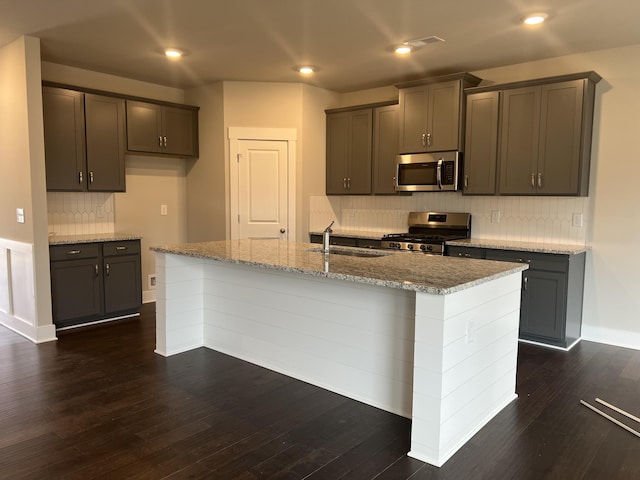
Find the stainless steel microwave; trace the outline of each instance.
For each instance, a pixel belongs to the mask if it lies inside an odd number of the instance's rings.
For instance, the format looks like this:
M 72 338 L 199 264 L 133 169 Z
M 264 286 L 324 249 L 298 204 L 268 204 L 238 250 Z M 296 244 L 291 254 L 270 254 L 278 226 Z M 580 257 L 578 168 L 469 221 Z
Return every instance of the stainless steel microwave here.
M 453 191 L 458 190 L 458 182 L 460 170 L 460 152 L 454 151 L 445 152 L 410 154 L 398 155 L 396 163 L 396 181 L 395 190 L 400 191 L 416 192 L 423 191 Z

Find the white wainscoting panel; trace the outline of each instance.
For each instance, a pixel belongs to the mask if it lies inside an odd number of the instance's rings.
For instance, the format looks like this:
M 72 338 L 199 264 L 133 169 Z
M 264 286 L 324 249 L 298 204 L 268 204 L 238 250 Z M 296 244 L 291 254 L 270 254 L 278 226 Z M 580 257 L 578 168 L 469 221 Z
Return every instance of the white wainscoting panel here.
M 411 413 L 411 392 L 413 380 L 413 328 L 414 294 L 410 292 L 336 280 L 238 265 L 228 265 L 212 262 L 205 266 L 205 346 L 229 354 L 386 410 L 409 417 Z
M 51 341 L 56 339 L 54 323 L 39 326 L 36 311 L 35 284 L 35 274 L 33 252 L 33 245 L 31 244 L 4 239 L 0 239 L 0 323 L 14 331 L 36 343 Z
M 515 376 L 517 357 L 521 274 L 517 273 L 448 296 L 435 296 L 418 293 L 416 297 L 415 366 L 414 379 L 412 439 L 410 456 L 437 466 L 441 465 L 507 404 L 515 398 Z

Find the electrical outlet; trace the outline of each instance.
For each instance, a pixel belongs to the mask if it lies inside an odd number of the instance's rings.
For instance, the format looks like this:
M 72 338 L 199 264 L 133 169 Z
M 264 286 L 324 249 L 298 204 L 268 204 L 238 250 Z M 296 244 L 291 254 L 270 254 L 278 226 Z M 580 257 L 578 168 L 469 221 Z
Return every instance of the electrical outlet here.
M 493 210 L 491 213 L 491 222 L 494 223 L 500 223 L 501 215 L 501 214 L 500 210 Z
M 150 289 L 151 290 L 156 288 L 156 276 L 155 274 L 152 274 L 148 275 L 148 289 Z
M 466 326 L 466 343 L 469 344 L 474 342 L 475 330 L 475 321 L 473 320 L 468 320 Z
M 160 207 L 160 213 L 162 216 L 166 216 L 168 212 L 168 208 L 166 204 L 162 204 Z
M 17 208 L 16 211 L 17 223 L 21 223 L 24 224 L 25 222 L 25 218 L 24 209 L 22 208 Z
M 583 227 L 583 214 L 581 213 L 574 213 L 572 217 L 572 226 L 580 228 Z

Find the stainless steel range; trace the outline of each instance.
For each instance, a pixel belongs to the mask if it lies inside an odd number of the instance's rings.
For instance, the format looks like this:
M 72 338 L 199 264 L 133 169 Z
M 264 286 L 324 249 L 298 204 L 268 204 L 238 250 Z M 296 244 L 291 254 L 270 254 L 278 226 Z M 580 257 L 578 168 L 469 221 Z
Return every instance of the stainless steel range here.
M 408 233 L 389 234 L 384 236 L 381 243 L 382 248 L 420 252 L 428 254 L 443 255 L 445 251 L 445 242 L 449 240 L 469 238 L 471 229 L 471 214 L 467 213 L 421 212 L 410 212 L 408 220 Z

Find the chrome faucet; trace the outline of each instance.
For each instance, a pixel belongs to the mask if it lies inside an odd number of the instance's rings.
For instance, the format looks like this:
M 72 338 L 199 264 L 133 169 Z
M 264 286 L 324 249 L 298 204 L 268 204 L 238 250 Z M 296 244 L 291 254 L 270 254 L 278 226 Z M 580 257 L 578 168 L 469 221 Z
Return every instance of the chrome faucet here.
M 335 222 L 336 221 L 332 221 L 323 232 L 323 250 L 325 254 L 331 253 L 330 252 L 330 234 L 333 232 L 331 228 Z

